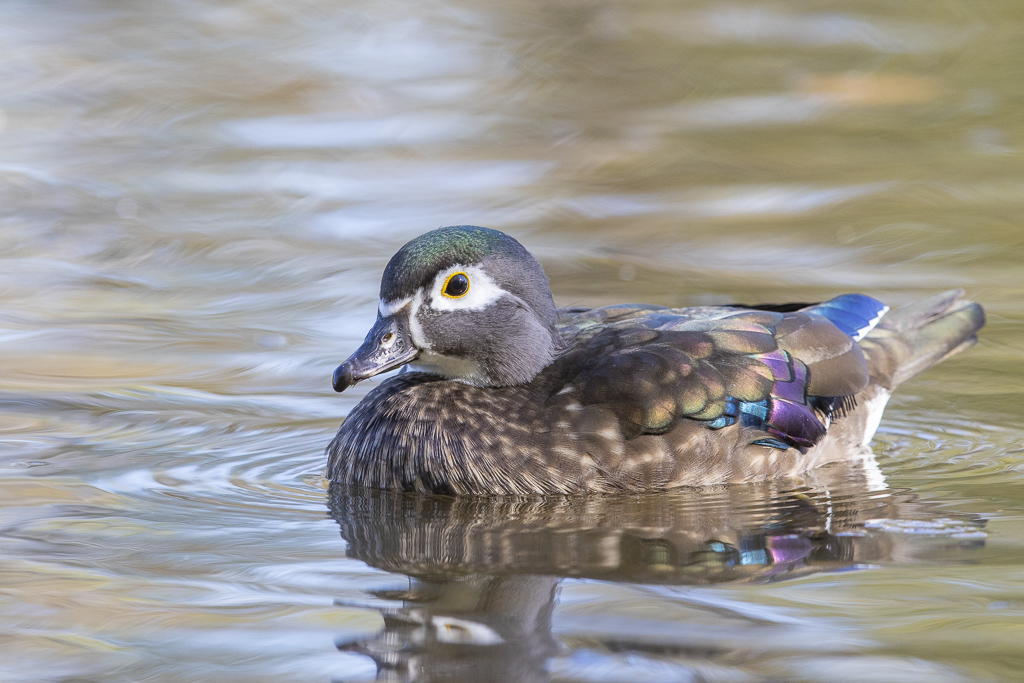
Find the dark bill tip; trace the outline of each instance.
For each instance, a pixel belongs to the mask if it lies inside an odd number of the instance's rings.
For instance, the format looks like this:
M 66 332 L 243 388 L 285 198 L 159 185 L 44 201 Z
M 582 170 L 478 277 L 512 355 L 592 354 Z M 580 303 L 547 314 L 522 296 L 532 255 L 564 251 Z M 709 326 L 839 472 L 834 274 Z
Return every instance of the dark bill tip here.
M 352 373 L 352 369 L 349 363 L 343 363 L 336 368 L 333 374 L 333 387 L 336 392 L 342 392 L 356 383 Z

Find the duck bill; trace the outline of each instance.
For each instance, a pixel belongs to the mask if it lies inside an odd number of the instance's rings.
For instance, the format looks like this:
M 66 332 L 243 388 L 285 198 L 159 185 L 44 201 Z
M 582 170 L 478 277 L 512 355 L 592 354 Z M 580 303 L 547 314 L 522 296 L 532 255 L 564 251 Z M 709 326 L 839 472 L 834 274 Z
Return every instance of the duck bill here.
M 356 352 L 337 368 L 333 375 L 333 386 L 336 392 L 342 392 L 358 382 L 376 375 L 399 367 L 408 363 L 417 357 L 419 350 L 412 344 L 409 332 L 408 318 L 401 314 L 385 317 L 379 315 L 377 320 Z

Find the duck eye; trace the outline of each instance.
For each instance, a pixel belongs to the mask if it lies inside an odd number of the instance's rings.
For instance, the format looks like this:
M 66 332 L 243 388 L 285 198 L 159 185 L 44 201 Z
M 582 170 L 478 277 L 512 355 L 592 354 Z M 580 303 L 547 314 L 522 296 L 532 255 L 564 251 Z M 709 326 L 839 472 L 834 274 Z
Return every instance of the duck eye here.
M 452 298 L 460 298 L 466 295 L 470 287 L 470 283 L 466 274 L 461 272 L 457 272 L 448 277 L 442 289 L 442 293 L 445 297 Z

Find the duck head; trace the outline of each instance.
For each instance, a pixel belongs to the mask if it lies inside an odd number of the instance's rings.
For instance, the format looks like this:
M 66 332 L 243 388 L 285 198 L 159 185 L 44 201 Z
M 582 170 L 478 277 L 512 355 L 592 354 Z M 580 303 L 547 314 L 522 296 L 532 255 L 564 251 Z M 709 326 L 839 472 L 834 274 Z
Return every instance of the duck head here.
M 553 361 L 559 342 L 555 327 L 556 311 L 548 280 L 539 263 L 518 241 L 500 231 L 474 226 L 444 227 L 417 237 L 405 245 L 390 259 L 382 278 L 377 320 L 356 352 L 334 371 L 333 386 L 338 393 L 364 379 L 409 364 L 412 369 L 475 385 L 494 387 L 527 383 Z

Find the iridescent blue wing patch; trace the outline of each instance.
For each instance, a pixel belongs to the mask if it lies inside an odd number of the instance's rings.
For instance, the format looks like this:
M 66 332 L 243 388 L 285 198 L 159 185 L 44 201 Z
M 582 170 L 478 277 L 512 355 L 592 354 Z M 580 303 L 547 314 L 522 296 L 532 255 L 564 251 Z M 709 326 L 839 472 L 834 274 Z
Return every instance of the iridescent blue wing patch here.
M 876 299 L 860 294 L 845 294 L 819 304 L 803 309 L 804 312 L 820 315 L 831 321 L 834 325 L 856 341 L 860 341 L 874 328 L 890 308 Z

